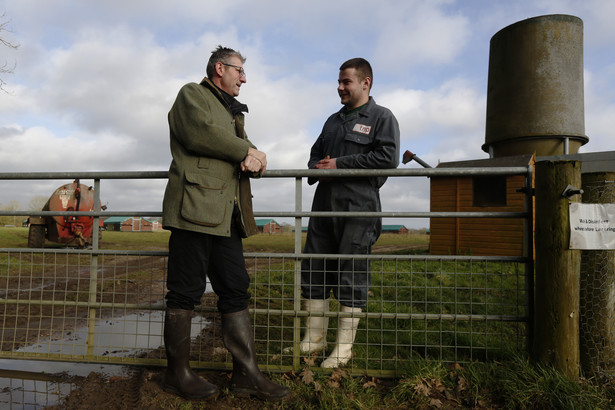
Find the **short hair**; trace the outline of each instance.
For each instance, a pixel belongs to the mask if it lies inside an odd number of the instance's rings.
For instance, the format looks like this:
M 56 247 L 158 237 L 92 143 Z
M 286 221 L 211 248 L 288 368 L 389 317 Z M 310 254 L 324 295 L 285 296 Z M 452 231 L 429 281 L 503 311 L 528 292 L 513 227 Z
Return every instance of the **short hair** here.
M 246 59 L 241 53 L 230 48 L 219 46 L 213 51 L 208 62 L 206 70 L 207 77 L 211 79 L 214 77 L 215 69 L 215 65 L 219 62 L 225 63 L 229 63 L 230 58 L 237 57 L 241 60 L 242 64 L 245 63 Z
M 370 64 L 366 59 L 362 58 L 354 58 L 349 60 L 348 60 L 341 65 L 339 69 L 341 71 L 350 68 L 356 69 L 358 75 L 360 80 L 362 80 L 367 77 L 371 78 L 370 89 L 373 84 L 373 73 L 372 68 Z

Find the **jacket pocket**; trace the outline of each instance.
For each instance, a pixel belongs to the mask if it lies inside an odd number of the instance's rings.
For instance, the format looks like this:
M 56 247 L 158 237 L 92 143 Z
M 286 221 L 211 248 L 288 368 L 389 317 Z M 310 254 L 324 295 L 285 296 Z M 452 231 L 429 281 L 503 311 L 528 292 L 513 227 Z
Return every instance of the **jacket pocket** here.
M 368 135 L 366 135 L 355 133 L 349 133 L 345 135 L 345 140 L 348 141 L 358 144 L 363 145 L 371 144 L 372 142 L 372 137 Z
M 225 199 L 226 183 L 221 179 L 208 175 L 204 175 L 192 173 L 186 173 L 183 193 L 181 213 L 183 218 L 193 223 L 206 226 L 216 226 L 221 224 L 224 220 L 226 213 Z
M 372 147 L 372 139 L 369 135 L 365 135 L 356 133 L 347 133 L 344 138 L 344 155 L 364 154 L 370 151 Z

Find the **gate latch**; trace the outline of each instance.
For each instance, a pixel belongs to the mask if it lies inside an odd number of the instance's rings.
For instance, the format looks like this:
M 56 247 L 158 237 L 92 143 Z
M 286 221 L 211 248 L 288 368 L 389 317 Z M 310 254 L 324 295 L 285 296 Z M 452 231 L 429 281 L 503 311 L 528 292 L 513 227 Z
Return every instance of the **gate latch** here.
M 579 195 L 583 193 L 584 191 L 573 186 L 569 184 L 564 190 L 561 195 L 562 197 L 569 198 L 575 195 Z

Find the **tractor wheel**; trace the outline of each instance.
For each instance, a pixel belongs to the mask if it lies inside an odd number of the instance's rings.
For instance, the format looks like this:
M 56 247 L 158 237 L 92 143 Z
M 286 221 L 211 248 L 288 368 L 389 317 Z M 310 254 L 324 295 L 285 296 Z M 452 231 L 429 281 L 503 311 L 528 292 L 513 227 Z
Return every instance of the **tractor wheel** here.
M 45 225 L 31 224 L 29 228 L 28 241 L 28 248 L 43 248 L 45 243 Z

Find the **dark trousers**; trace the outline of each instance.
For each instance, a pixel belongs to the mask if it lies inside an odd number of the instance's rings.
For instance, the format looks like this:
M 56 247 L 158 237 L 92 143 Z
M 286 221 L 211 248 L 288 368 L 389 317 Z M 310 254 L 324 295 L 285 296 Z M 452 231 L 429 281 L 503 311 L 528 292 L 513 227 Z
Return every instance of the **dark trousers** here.
M 334 296 L 344 306 L 362 308 L 366 306 L 369 288 L 371 284 L 370 262 L 366 260 L 309 258 L 302 261 L 301 281 L 302 285 L 302 296 L 307 299 L 327 299 L 332 291 Z M 330 218 L 316 217 L 310 219 L 304 253 L 331 254 L 370 254 L 372 245 L 377 241 L 381 231 L 381 220 L 377 218 Z
M 239 231 L 233 221 L 231 228 L 231 237 L 224 237 L 172 228 L 169 243 L 169 251 L 167 285 L 168 292 L 166 296 L 168 308 L 191 310 L 199 304 L 206 287 L 206 279 L 209 278 L 213 289 L 219 298 L 218 303 L 218 309 L 222 314 L 231 313 L 247 309 L 250 297 L 249 288 L 250 280 L 245 265 L 242 242 Z

